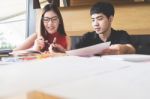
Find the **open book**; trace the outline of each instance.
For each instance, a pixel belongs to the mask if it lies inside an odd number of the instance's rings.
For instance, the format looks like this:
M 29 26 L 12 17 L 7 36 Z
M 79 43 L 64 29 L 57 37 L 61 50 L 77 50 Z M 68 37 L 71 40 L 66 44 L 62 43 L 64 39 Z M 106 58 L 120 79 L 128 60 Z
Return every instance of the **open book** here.
M 41 52 L 32 50 L 22 50 L 18 51 L 15 51 L 11 53 L 10 54 L 14 56 L 32 56 L 37 54 L 41 54 Z
M 111 42 L 104 42 L 106 43 L 102 43 L 90 46 L 86 47 L 73 50 L 67 51 L 66 50 L 67 55 L 80 56 L 85 56 L 83 57 L 90 56 L 95 56 L 93 55 L 102 53 L 103 50 L 108 48 L 109 47 Z

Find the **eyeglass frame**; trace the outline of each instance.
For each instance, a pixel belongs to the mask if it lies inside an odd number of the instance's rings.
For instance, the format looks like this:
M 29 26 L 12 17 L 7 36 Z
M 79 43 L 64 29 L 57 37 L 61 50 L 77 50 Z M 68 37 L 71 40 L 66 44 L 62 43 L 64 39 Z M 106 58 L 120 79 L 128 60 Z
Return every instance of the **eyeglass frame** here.
M 52 16 L 54 17 L 49 18 L 51 17 L 42 17 L 42 20 L 44 23 L 48 23 L 50 20 L 53 24 L 54 23 L 58 22 L 59 19 L 58 16 Z M 46 18 L 46 19 L 45 20 L 45 18 Z

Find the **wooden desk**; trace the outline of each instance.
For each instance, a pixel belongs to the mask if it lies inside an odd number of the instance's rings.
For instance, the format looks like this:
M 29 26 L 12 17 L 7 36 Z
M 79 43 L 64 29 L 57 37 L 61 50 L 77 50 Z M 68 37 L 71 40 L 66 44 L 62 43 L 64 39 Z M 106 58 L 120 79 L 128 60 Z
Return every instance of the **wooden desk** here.
M 33 92 L 32 92 L 27 95 L 27 99 L 63 99 L 57 96 L 49 95 L 48 95 L 44 93 L 36 91 L 35 91 Z
M 6 98 L 3 99 L 63 99 L 61 98 L 56 96 L 44 94 L 44 93 L 36 91 L 32 92 L 29 92 L 31 93 L 19 95 Z M 1 99 L 1 98 L 0 97 L 0 99 Z

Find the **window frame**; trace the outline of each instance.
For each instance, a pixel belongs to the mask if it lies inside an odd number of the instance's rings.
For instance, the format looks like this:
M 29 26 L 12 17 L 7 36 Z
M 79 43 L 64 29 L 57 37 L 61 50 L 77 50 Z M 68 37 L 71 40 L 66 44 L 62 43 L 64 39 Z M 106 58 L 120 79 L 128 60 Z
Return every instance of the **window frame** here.
M 27 18 L 26 22 L 27 20 L 26 24 L 27 22 L 26 27 L 26 38 L 35 32 L 35 28 L 36 24 L 35 26 L 36 20 L 36 11 L 37 10 L 33 9 L 33 0 L 27 0 L 27 7 L 26 20 Z

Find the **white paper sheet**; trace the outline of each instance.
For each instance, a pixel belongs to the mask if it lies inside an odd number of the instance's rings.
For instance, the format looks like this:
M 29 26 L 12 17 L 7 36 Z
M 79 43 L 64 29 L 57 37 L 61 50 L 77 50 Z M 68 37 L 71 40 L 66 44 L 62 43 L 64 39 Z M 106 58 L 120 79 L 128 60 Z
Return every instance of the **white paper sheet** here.
M 108 55 L 102 56 L 102 58 L 114 60 L 119 60 L 133 62 L 150 62 L 150 55 L 134 54 L 128 54 L 124 55 Z
M 102 51 L 110 46 L 110 42 L 104 42 L 106 43 L 102 43 L 90 46 L 78 49 L 67 51 L 65 52 L 69 55 L 80 56 L 94 56 L 96 54 L 100 54 Z
M 119 69 L 113 72 L 106 73 L 102 75 L 90 77 L 85 79 L 83 79 L 67 84 L 55 86 L 50 88 L 46 88 L 41 91 L 47 94 L 52 94 L 58 96 L 64 97 L 64 99 L 149 99 L 150 97 L 150 93 L 149 95 L 150 89 L 150 84 L 149 86 L 150 80 L 150 64 L 143 64 L 139 63 L 135 65 L 137 66 L 132 66 L 128 68 L 125 68 Z
M 27 92 L 35 90 L 38 90 L 42 88 L 52 87 L 60 85 L 67 84 L 83 79 L 86 79 L 91 77 L 105 74 L 116 71 L 122 68 L 128 68 L 130 64 L 126 64 L 123 62 L 118 62 L 103 60 L 99 57 L 93 57 L 89 58 L 73 56 L 66 56 L 62 57 L 50 58 L 47 59 L 36 61 L 23 62 L 4 66 L 0 66 L 0 98 L 13 95 L 22 94 L 23 92 Z
M 51 95 L 57 95 L 61 97 L 65 97 L 71 99 L 109 99 L 113 96 L 113 99 L 150 99 L 150 84 L 149 86 L 150 80 L 150 62 L 132 62 L 124 61 L 112 60 L 101 57 L 89 57 L 67 56 L 62 57 L 48 58 L 46 59 L 34 61 L 25 62 L 2 66 L 0 66 L 0 99 L 2 99 L 27 92 L 36 90 L 44 92 Z M 125 98 L 121 97 L 124 96 Z

